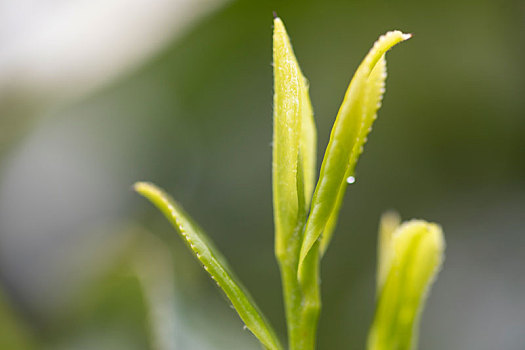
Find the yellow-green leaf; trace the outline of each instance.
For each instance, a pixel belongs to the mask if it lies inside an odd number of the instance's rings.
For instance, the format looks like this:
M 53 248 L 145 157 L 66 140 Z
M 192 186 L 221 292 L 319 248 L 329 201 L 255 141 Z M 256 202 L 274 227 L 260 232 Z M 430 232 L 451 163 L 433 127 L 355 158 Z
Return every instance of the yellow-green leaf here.
M 276 18 L 274 22 L 273 48 L 274 72 L 274 111 L 273 144 L 273 190 L 276 249 L 277 257 L 290 252 L 290 240 L 298 241 L 297 232 L 298 217 L 304 216 L 305 209 L 313 190 L 315 172 L 316 142 L 316 133 L 306 80 L 299 67 L 283 23 L 280 19 Z
M 135 190 L 153 203 L 165 216 L 179 233 L 203 267 L 217 284 L 224 292 L 248 328 L 267 349 L 276 350 L 283 349 L 273 330 L 253 300 L 231 271 L 223 257 L 203 232 L 171 197 L 159 188 L 149 183 L 139 182 L 134 185 Z
M 388 269 L 385 280 L 379 284 L 377 306 L 373 324 L 368 338 L 368 350 L 411 350 L 415 348 L 417 341 L 419 318 L 429 289 L 439 270 L 442 263 L 445 244 L 442 231 L 438 225 L 419 220 L 413 220 L 401 225 L 390 235 L 391 224 L 395 224 L 395 218 L 391 223 L 386 223 L 381 234 L 385 234 L 385 241 L 379 247 L 388 251 L 387 253 L 379 251 L 379 259 L 384 259 L 378 263 Z
M 345 175 L 345 180 L 341 184 L 333 210 L 322 234 L 320 247 L 323 255 L 327 249 L 336 226 L 340 210 L 349 180 L 355 182 L 354 171 L 359 157 L 363 150 L 364 143 L 366 143 L 368 134 L 370 133 L 373 123 L 377 117 L 377 112 L 380 107 L 383 94 L 385 90 L 386 68 L 386 61 L 383 55 L 371 72 L 366 82 L 366 88 L 364 96 L 363 111 L 363 117 L 355 145 L 353 146 L 347 171 Z
M 353 175 L 354 167 L 380 104 L 386 73 L 384 56 L 387 50 L 403 40 L 407 40 L 411 36 L 398 31 L 391 31 L 380 37 L 358 68 L 349 86 L 333 127 L 323 161 L 319 179 L 313 197 L 300 254 L 299 279 L 303 274 L 302 263 L 312 246 L 325 231 L 326 237 L 321 245 L 321 251 L 325 250 L 336 222 L 338 213 L 346 187 L 346 181 L 349 176 Z
M 297 269 L 302 236 L 308 207 L 309 207 L 315 181 L 316 165 L 316 131 L 308 89 L 308 84 L 299 67 L 283 23 L 280 18 L 275 18 L 273 39 L 274 93 L 273 170 L 273 190 L 275 233 L 275 252 L 278 259 L 282 277 L 287 321 L 289 344 L 293 350 L 297 346 L 304 346 L 315 343 L 315 325 L 310 324 L 315 312 L 315 302 L 312 297 L 305 301 L 305 296 L 315 296 L 317 292 L 309 288 L 307 292 L 302 289 L 297 278 Z
M 273 176 L 273 192 L 276 245 L 277 255 L 286 251 L 287 241 L 294 230 L 297 223 L 299 200 L 297 181 L 300 126 L 300 82 L 301 78 L 284 26 L 277 18 L 274 22 L 274 42 L 273 46 L 274 68 L 274 110 L 273 133 L 273 162 L 272 166 Z

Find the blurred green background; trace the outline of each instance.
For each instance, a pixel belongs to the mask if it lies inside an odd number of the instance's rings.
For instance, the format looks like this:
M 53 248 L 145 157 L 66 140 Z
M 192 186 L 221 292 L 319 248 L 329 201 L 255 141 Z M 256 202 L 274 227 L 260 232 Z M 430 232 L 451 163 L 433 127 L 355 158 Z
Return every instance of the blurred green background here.
M 322 266 L 323 308 L 320 321 L 319 349 L 363 349 L 373 313 L 376 230 L 380 214 L 393 207 L 405 218 L 422 218 L 442 224 L 447 240 L 446 261 L 423 314 L 420 349 L 523 349 L 525 342 L 525 96 L 525 2 L 519 0 L 369 1 L 238 1 L 188 0 L 166 1 L 8 0 L 0 5 L 0 122 L 0 349 L 258 349 L 257 341 L 244 328 L 233 310 L 159 213 L 130 190 L 136 180 L 152 180 L 170 192 L 207 231 L 284 338 L 284 319 L 278 268 L 274 260 L 271 196 L 272 84 L 272 11 L 276 10 L 286 24 L 302 69 L 308 79 L 318 130 L 321 159 L 335 115 L 354 70 L 379 35 L 394 28 L 415 34 L 413 39 L 388 54 L 387 94 L 357 170 L 357 181 L 349 188 L 336 234 Z

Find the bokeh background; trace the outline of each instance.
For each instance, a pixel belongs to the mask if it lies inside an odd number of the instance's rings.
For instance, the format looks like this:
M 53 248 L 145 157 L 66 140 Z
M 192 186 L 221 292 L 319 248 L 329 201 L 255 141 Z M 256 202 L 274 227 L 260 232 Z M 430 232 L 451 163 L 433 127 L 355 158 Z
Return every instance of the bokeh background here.
M 284 338 L 284 323 L 278 267 L 274 260 L 271 196 L 272 81 L 271 52 L 272 10 L 277 11 L 286 24 L 305 75 L 309 78 L 319 137 L 319 152 L 322 156 L 336 112 L 355 68 L 378 36 L 391 28 L 414 33 L 414 38 L 389 53 L 387 91 L 380 114 L 357 169 L 357 182 L 349 188 L 334 241 L 322 265 L 323 306 L 318 343 L 320 349 L 363 349 L 373 314 L 376 231 L 381 212 L 396 208 L 404 218 L 423 218 L 442 224 L 447 240 L 446 261 L 423 314 L 420 349 L 523 349 L 525 345 L 525 43 L 525 2 L 518 0 L 369 1 L 129 0 L 3 0 L 0 4 L 0 320 L 0 349 L 258 349 L 258 344 L 161 215 L 130 189 L 136 180 L 151 180 L 167 189 L 208 232 Z

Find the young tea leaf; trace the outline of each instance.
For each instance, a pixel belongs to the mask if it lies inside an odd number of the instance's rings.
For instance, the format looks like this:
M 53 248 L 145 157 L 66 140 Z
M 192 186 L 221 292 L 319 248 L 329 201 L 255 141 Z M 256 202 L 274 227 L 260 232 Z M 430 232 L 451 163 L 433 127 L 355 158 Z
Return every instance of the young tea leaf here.
M 442 231 L 438 225 L 418 220 L 413 220 L 401 225 L 389 236 L 390 224 L 384 223 L 381 240 L 385 239 L 385 242 L 380 243 L 380 247 L 390 251 L 386 256 L 386 261 L 380 261 L 379 264 L 388 269 L 385 280 L 379 284 L 377 307 L 373 324 L 368 338 L 368 350 L 410 350 L 415 348 L 417 341 L 419 318 L 428 291 L 442 263 L 445 244 Z M 384 252 L 379 251 L 379 259 L 385 259 Z
M 347 171 L 341 184 L 333 210 L 322 234 L 320 247 L 323 255 L 327 249 L 334 231 L 344 196 L 348 183 L 347 179 L 351 178 L 355 182 L 354 174 L 354 170 L 359 157 L 363 150 L 364 143 L 367 141 L 367 137 L 371 130 L 373 123 L 377 117 L 377 112 L 381 105 L 382 97 L 385 91 L 385 82 L 387 74 L 386 69 L 386 62 L 384 54 L 372 70 L 366 82 L 364 94 L 364 99 L 361 124 L 359 130 L 356 141 L 352 149 L 348 166 Z
M 211 277 L 225 293 L 248 328 L 268 350 L 280 350 L 282 347 L 273 330 L 243 286 L 239 283 L 222 256 L 203 232 L 171 197 L 159 188 L 149 183 L 139 182 L 134 185 L 134 189 L 149 200 L 162 212 L 178 232 Z
M 307 209 L 310 204 L 315 180 L 316 166 L 316 130 L 308 90 L 308 84 L 299 67 L 283 23 L 280 18 L 275 18 L 273 38 L 274 94 L 273 168 L 273 190 L 276 252 L 282 277 L 290 350 L 312 349 L 315 341 L 315 322 L 319 309 L 315 304 L 318 300 L 318 292 L 311 288 L 302 289 L 297 278 L 297 270 L 299 255 Z
M 304 216 L 305 208 L 309 204 L 315 177 L 316 149 L 316 132 L 311 104 L 309 99 L 307 82 L 299 67 L 283 23 L 280 19 L 276 18 L 274 22 L 273 48 L 274 72 L 274 116 L 273 139 L 273 192 L 276 241 L 276 250 L 277 256 L 287 255 L 290 250 L 290 245 L 301 239 L 296 237 L 299 218 Z
M 411 36 L 398 31 L 391 31 L 380 37 L 358 68 L 349 86 L 333 127 L 322 164 L 320 175 L 313 197 L 300 254 L 299 279 L 303 279 L 306 272 L 302 270 L 302 264 L 313 245 L 319 238 L 330 222 L 329 231 L 333 229 L 337 216 L 337 212 L 341 203 L 347 177 L 351 175 L 362 146 L 377 111 L 383 90 L 385 76 L 384 63 L 384 54 L 392 47 L 402 41 L 407 40 Z M 330 234 L 321 249 L 326 249 Z

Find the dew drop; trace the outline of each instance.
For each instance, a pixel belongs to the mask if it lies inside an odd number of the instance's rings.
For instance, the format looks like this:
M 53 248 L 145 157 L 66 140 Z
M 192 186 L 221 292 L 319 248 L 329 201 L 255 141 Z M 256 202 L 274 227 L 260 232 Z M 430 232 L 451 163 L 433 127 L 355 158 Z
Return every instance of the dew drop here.
M 355 183 L 356 180 L 354 176 L 349 176 L 346 180 L 346 181 L 348 184 L 352 184 Z
M 247 325 L 244 325 L 243 327 L 243 331 L 244 329 L 245 331 L 248 329 Z

